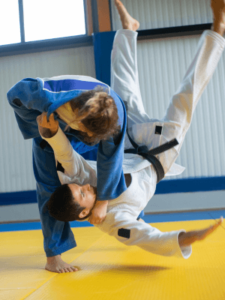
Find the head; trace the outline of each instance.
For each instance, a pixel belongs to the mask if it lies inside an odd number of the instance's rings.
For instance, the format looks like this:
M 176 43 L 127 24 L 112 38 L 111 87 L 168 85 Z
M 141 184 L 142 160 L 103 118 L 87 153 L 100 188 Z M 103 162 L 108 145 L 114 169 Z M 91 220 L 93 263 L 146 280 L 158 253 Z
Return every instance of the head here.
M 85 141 L 91 143 L 96 144 L 101 140 L 105 140 L 114 135 L 120 130 L 120 126 L 118 124 L 118 114 L 117 107 L 112 97 L 107 94 L 102 87 L 98 87 L 94 90 L 86 91 L 77 97 L 73 99 L 69 102 L 72 110 L 76 116 L 74 121 L 77 122 L 78 121 L 79 130 L 81 131 Z
M 50 215 L 56 219 L 65 222 L 77 220 L 81 220 L 85 219 L 91 215 L 91 212 L 95 204 L 96 200 L 96 189 L 88 184 L 81 186 L 74 183 L 69 184 L 65 184 L 56 189 L 54 193 L 52 194 L 48 203 L 48 207 Z

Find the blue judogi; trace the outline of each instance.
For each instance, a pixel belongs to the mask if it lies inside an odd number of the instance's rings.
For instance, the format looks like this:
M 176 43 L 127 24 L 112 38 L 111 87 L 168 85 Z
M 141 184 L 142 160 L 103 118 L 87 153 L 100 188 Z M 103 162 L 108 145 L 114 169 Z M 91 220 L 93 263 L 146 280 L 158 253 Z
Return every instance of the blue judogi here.
M 97 187 L 98 200 L 110 200 L 116 198 L 127 189 L 123 173 L 122 167 L 124 147 L 124 140 L 126 129 L 126 112 L 123 102 L 113 90 L 102 82 L 91 80 L 84 76 L 79 76 L 79 80 L 74 76 L 63 76 L 45 79 L 36 78 L 38 79 L 27 78 L 22 80 L 12 87 L 7 94 L 8 100 L 14 110 L 18 125 L 25 139 L 33 138 L 33 163 L 34 173 L 37 184 L 37 196 L 44 239 L 44 248 L 47 256 L 54 256 L 66 251 L 76 246 L 76 244 L 69 223 L 56 220 L 49 215 L 46 205 L 51 195 L 60 184 L 56 170 L 56 165 L 53 151 L 49 145 L 42 147 L 42 140 L 39 133 L 36 118 L 39 115 L 43 112 L 47 112 L 48 116 L 61 106 L 86 90 L 91 90 L 100 85 L 104 87 L 108 94 L 112 96 L 118 109 L 119 123 L 121 130 L 116 138 L 111 138 L 106 141 L 102 141 L 97 145 L 85 145 L 79 132 L 70 128 L 66 133 L 74 149 L 81 154 L 89 151 L 98 148 L 97 159 L 97 170 L 98 174 Z M 64 130 L 67 124 L 62 120 L 58 118 L 56 113 L 60 127 Z

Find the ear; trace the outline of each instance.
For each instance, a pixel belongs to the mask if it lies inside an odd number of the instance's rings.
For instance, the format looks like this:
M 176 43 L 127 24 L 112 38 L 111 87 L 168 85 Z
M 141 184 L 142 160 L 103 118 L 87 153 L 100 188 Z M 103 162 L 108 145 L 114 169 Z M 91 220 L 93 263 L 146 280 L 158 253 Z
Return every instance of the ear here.
M 85 208 L 85 210 L 84 208 L 80 214 L 79 213 L 79 218 L 83 218 L 87 216 L 89 214 L 90 210 L 90 209 Z

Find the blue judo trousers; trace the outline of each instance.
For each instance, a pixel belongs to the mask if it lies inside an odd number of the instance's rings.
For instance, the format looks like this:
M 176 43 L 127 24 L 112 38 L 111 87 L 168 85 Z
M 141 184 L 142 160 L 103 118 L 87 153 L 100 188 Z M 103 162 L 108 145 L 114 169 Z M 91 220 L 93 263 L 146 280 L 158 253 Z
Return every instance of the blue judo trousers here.
M 126 185 L 122 168 L 124 148 L 124 139 L 126 131 L 126 112 L 123 101 L 119 97 L 112 89 L 103 83 L 90 81 L 84 80 L 76 80 L 71 74 L 71 80 L 67 75 L 65 80 L 61 77 L 56 79 L 50 78 L 46 79 L 36 78 L 38 79 L 27 78 L 22 80 L 12 87 L 7 94 L 9 103 L 13 107 L 18 125 L 25 140 L 33 137 L 33 167 L 37 185 L 37 197 L 44 239 L 44 249 L 48 257 L 58 255 L 76 246 L 76 244 L 69 222 L 64 222 L 58 221 L 50 216 L 46 205 L 51 195 L 60 184 L 57 173 L 56 164 L 53 151 L 49 145 L 42 147 L 42 139 L 39 134 L 36 117 L 43 112 L 47 112 L 48 117 L 59 107 L 74 98 L 80 95 L 84 91 L 91 90 L 100 85 L 104 87 L 113 98 L 116 104 L 118 110 L 119 122 L 121 129 L 117 137 L 111 138 L 96 145 L 88 145 L 82 141 L 82 137 L 78 131 L 71 129 L 65 132 L 75 151 L 81 154 L 96 149 L 97 153 L 97 200 L 108 200 L 115 199 L 126 190 Z M 55 115 L 58 119 L 60 127 L 64 130 L 67 124 Z

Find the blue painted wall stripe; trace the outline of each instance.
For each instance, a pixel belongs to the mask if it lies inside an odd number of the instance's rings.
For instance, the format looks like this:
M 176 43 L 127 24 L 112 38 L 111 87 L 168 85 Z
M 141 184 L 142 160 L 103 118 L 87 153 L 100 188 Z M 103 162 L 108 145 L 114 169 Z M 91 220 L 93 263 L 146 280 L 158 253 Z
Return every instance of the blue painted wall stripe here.
M 180 193 L 195 192 L 204 192 L 208 191 L 225 190 L 225 176 L 222 176 L 218 177 L 212 177 L 192 178 L 182 179 L 168 180 L 164 180 L 160 182 L 157 186 L 156 190 L 156 194 Z
M 220 177 L 214 177 L 192 178 L 183 179 L 165 180 L 161 181 L 157 186 L 156 193 L 154 194 L 163 194 L 178 193 L 205 192 L 210 191 L 225 190 L 225 176 Z M 36 197 L 36 191 L 24 191 L 22 192 L 0 193 L 0 205 L 11 205 L 22 204 L 35 203 L 37 202 Z
M 36 195 L 36 191 L 23 191 L 21 192 L 16 192 L 4 193 L 0 193 L 0 205 L 8 205 L 25 204 L 35 203 L 37 202 Z

